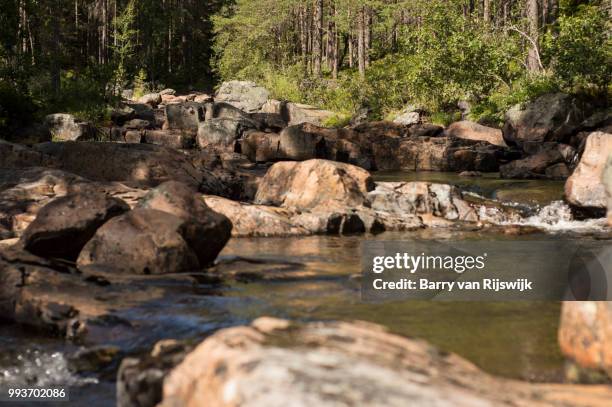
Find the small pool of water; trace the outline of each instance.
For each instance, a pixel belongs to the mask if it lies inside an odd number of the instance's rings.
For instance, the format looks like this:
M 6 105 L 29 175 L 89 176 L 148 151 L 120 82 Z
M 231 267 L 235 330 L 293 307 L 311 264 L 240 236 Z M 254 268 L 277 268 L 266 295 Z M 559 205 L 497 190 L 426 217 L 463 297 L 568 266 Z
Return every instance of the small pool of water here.
M 463 177 L 454 172 L 405 171 L 396 171 L 390 172 L 381 171 L 373 173 L 374 181 L 390 181 L 394 182 L 409 181 L 420 181 L 451 184 L 456 185 L 465 191 L 469 191 L 490 199 L 494 199 L 504 202 L 510 202 L 535 206 L 544 206 L 554 201 L 563 199 L 564 187 L 564 181 L 536 180 L 500 179 L 498 173 L 483 173 L 481 177 Z

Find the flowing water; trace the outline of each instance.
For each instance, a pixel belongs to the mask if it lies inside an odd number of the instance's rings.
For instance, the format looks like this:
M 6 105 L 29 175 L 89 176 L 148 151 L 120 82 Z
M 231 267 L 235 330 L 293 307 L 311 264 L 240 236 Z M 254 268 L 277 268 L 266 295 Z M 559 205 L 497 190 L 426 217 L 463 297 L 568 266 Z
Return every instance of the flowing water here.
M 544 235 L 510 236 L 501 233 L 432 228 L 413 232 L 385 233 L 376 236 L 267 238 L 232 239 L 220 255 L 220 262 L 237 268 L 244 273 L 263 277 L 234 280 L 220 287 L 208 286 L 175 289 L 172 294 L 120 315 L 142 327 L 136 336 L 116 333 L 111 342 L 127 353 L 140 353 L 162 338 L 202 338 L 220 328 L 247 323 L 263 314 L 296 320 L 367 320 L 387 326 L 394 333 L 425 339 L 444 350 L 458 353 L 490 373 L 513 378 L 537 381 L 562 381 L 563 361 L 556 342 L 560 306 L 559 302 L 473 302 L 399 301 L 370 304 L 361 300 L 359 279 L 361 242 L 365 239 L 399 240 L 446 239 L 541 239 Z M 79 347 L 58 339 L 51 339 L 11 326 L 0 326 L 0 387 L 8 385 L 68 385 L 72 388 L 71 405 L 114 406 L 114 372 L 76 374 L 70 368 L 68 357 Z M 574 221 L 566 204 L 562 204 L 563 182 L 502 180 L 493 175 L 476 178 L 463 178 L 451 173 L 379 173 L 376 180 L 393 181 L 423 180 L 455 184 L 471 193 L 507 204 L 527 206 L 531 214 L 520 223 L 545 228 L 545 238 L 563 238 L 566 234 L 583 239 L 611 237 L 601 220 Z

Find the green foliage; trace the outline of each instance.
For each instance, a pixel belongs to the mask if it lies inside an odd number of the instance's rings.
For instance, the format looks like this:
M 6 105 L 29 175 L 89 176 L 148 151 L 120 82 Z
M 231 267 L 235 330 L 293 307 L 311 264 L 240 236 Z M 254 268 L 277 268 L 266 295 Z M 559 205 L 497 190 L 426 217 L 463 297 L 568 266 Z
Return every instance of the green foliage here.
M 137 32 L 133 27 L 136 16 L 135 4 L 135 0 L 130 0 L 120 15 L 114 19 L 113 24 L 116 33 L 115 38 L 116 41 L 113 47 L 115 68 L 113 75 L 113 83 L 112 90 L 115 95 L 120 95 L 121 91 L 127 84 L 128 74 L 127 70 L 133 57 L 136 46 L 135 39 Z
M 333 128 L 341 128 L 346 126 L 349 124 L 351 117 L 350 115 L 340 114 L 335 114 L 327 119 L 323 122 L 323 126 Z
M 133 81 L 133 90 L 134 92 L 133 97 L 136 99 L 146 94 L 150 90 L 149 85 L 147 82 L 147 74 L 145 70 L 141 69 L 136 76 Z
M 10 131 L 20 126 L 25 125 L 33 120 L 37 115 L 38 107 L 30 96 L 25 95 L 12 85 L 5 81 L 0 81 L 0 132 Z

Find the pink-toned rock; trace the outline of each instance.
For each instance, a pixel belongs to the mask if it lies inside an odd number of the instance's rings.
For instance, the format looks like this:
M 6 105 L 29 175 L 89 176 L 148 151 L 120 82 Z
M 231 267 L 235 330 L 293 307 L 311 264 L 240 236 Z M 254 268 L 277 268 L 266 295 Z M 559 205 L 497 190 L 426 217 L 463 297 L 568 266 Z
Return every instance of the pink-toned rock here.
M 605 187 L 602 179 L 607 159 L 612 153 L 612 134 L 598 131 L 590 134 L 587 139 L 585 148 L 579 163 L 574 172 L 568 179 L 565 185 L 565 195 L 566 199 L 570 204 L 578 207 L 595 208 L 600 208 L 602 209 L 607 207 L 607 199 Z
M 471 121 L 459 121 L 452 124 L 444 130 L 444 135 L 448 137 L 453 137 L 471 140 L 481 141 L 485 141 L 498 146 L 505 147 L 507 146 L 503 138 L 502 131 L 498 129 L 487 127 Z

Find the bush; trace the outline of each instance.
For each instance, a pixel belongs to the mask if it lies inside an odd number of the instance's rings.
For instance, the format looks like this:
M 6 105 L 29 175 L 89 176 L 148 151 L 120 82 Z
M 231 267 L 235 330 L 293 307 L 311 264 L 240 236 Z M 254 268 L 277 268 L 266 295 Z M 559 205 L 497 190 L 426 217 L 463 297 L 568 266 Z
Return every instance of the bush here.
M 0 131 L 5 132 L 10 132 L 17 128 L 28 124 L 35 120 L 38 112 L 39 107 L 29 95 L 25 94 L 7 82 L 3 81 L 0 84 Z

